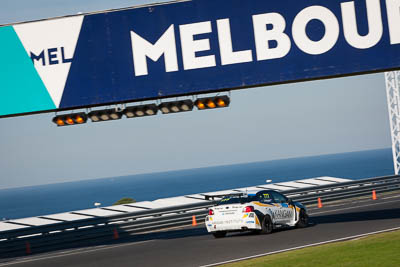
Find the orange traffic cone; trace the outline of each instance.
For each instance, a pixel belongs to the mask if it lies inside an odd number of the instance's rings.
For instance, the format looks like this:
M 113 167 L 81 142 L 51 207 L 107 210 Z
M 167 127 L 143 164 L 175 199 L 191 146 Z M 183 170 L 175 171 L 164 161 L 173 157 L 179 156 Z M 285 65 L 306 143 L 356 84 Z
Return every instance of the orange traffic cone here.
M 196 216 L 193 215 L 192 218 L 192 226 L 197 226 Z
M 375 190 L 372 190 L 372 200 L 377 200 L 376 190 L 375 192 Z
M 114 240 L 119 239 L 119 235 L 117 230 L 118 229 L 114 228 L 113 235 L 113 239 L 116 239 Z
M 321 198 L 318 198 L 318 208 L 322 208 L 323 207 L 322 203 Z
M 31 247 L 29 242 L 27 241 L 25 242 L 26 246 L 26 254 L 31 254 Z

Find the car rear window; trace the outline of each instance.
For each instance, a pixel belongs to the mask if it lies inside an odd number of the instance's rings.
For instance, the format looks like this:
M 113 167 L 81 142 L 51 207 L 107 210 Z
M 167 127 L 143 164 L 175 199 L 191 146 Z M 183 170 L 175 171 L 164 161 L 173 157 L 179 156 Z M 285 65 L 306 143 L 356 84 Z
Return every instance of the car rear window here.
M 254 201 L 254 196 L 249 196 L 245 197 L 241 196 L 227 196 L 223 198 L 217 205 L 235 204 L 242 204 L 247 203 L 253 201 Z

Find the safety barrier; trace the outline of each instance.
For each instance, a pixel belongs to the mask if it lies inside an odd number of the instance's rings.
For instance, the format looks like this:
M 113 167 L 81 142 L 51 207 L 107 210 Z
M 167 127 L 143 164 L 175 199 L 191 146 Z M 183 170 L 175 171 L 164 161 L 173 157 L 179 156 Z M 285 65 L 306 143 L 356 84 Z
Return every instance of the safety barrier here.
M 400 189 L 400 176 L 390 176 L 386 177 L 379 177 L 340 183 L 333 185 L 327 185 L 309 188 L 310 189 L 298 189 L 285 191 L 284 194 L 295 201 L 298 201 L 304 204 L 316 204 L 319 197 L 326 202 L 340 200 L 372 194 L 373 189 L 377 193 L 381 193 L 393 191 Z

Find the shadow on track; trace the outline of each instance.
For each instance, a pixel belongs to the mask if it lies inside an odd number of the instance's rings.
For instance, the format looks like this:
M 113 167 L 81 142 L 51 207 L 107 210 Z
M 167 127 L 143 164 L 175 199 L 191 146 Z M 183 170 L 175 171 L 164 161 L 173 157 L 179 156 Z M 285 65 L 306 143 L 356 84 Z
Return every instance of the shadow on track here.
M 393 209 L 375 210 L 359 212 L 354 212 L 335 214 L 328 215 L 312 216 L 310 217 L 310 221 L 316 224 L 321 224 L 338 223 L 358 221 L 369 221 L 380 220 L 393 219 L 400 218 L 400 208 L 395 208 Z

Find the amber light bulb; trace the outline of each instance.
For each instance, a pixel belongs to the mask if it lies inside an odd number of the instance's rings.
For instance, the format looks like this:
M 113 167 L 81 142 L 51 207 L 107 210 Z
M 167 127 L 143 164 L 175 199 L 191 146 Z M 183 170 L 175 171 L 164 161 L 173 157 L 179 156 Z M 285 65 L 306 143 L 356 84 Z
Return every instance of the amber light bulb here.
M 197 107 L 200 109 L 204 109 L 205 108 L 205 104 L 201 101 L 200 100 L 197 104 Z
M 64 121 L 60 118 L 59 117 L 56 121 L 56 124 L 59 126 L 64 126 L 65 125 Z
M 209 108 L 215 108 L 216 106 L 216 105 L 212 100 L 208 100 L 207 105 Z
M 77 116 L 75 121 L 79 124 L 85 123 L 84 122 L 84 120 L 81 116 Z
M 224 100 L 219 98 L 218 100 L 217 98 L 217 105 L 220 107 L 225 107 L 226 105 L 225 101 Z
M 72 125 L 74 124 L 74 122 L 72 118 L 71 117 L 67 117 L 66 122 L 67 124 Z

